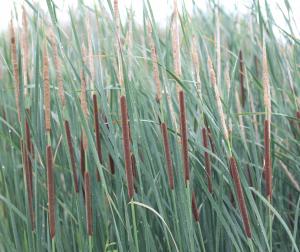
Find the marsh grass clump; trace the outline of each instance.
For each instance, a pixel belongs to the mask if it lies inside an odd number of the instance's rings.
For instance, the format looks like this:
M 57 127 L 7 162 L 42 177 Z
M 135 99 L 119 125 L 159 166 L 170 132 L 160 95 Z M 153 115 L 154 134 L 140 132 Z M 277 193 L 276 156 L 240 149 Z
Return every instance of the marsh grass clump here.
M 293 15 L 292 1 L 284 1 L 284 7 L 279 3 L 288 28 L 277 24 L 277 16 L 273 16 L 271 1 L 254 1 L 247 6 L 248 13 L 228 12 L 221 1 L 207 0 L 207 9 L 200 9 L 196 0 L 191 13 L 184 1 L 166 1 L 172 13 L 164 26 L 159 23 L 151 1 L 143 1 L 143 9 L 135 11 L 133 6 L 123 11 L 124 0 L 95 1 L 92 5 L 83 0 L 68 9 L 68 18 L 62 18 L 61 1 L 47 0 L 46 10 L 37 1 L 27 0 L 21 8 L 16 1 L 8 28 L 0 33 L 0 251 L 264 251 L 299 251 L 299 181 L 300 177 L 299 158 L 300 123 L 299 94 L 299 27 Z

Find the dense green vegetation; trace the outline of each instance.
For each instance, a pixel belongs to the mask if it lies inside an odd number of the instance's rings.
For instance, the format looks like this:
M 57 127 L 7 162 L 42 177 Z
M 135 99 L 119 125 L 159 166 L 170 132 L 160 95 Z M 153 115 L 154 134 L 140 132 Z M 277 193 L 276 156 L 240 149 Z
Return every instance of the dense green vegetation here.
M 128 10 L 128 18 L 120 22 L 116 1 L 97 1 L 90 7 L 79 1 L 77 9 L 69 9 L 70 23 L 65 25 L 60 22 L 54 0 L 46 0 L 48 8 L 46 13 L 33 1 L 26 0 L 21 15 L 14 12 L 11 27 L 1 34 L 0 121 L 0 251 L 236 251 L 299 251 L 300 165 L 300 127 L 299 91 L 300 75 L 300 41 L 292 30 L 295 25 L 289 3 L 285 0 L 287 31 L 278 27 L 266 2 L 254 0 L 246 16 L 227 13 L 213 1 L 208 1 L 208 10 L 204 12 L 195 6 L 191 14 L 183 6 L 177 14 L 176 7 L 165 29 L 155 21 L 149 1 L 144 1 L 143 24 L 136 23 L 132 10 Z

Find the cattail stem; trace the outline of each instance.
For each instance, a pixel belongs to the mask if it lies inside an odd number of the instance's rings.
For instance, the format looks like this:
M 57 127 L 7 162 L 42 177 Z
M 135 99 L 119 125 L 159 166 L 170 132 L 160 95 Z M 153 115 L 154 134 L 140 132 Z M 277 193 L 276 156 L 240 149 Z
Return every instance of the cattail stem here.
M 46 149 L 47 169 L 47 179 L 48 199 L 48 205 L 49 217 L 50 235 L 51 239 L 53 239 L 55 235 L 55 197 L 54 182 L 53 165 L 53 161 L 52 150 L 50 145 L 47 145 Z
M 188 182 L 190 177 L 189 170 L 189 166 L 188 147 L 188 139 L 187 132 L 186 115 L 185 100 L 184 93 L 181 89 L 181 91 L 179 91 L 179 97 L 180 117 L 180 125 L 181 135 L 182 151 L 182 155 L 184 171 L 184 175 L 186 186 L 187 184 L 187 180 Z
M 97 95 L 95 94 L 93 94 L 93 102 L 94 120 L 94 127 L 96 139 L 96 145 L 98 157 L 101 164 L 103 163 L 102 156 L 102 150 L 101 145 L 100 132 L 99 121 L 98 110 Z M 98 169 L 96 171 L 97 180 L 100 181 L 100 175 Z
M 93 225 L 92 206 L 92 198 L 90 184 L 90 177 L 88 171 L 85 171 L 84 178 L 84 183 L 85 199 L 86 217 L 86 223 L 87 233 L 90 237 L 93 233 Z
M 165 156 L 167 164 L 167 171 L 169 179 L 169 184 L 172 191 L 174 188 L 174 184 L 173 167 L 171 157 L 170 147 L 168 137 L 168 135 L 166 123 L 162 123 L 161 125 L 161 129 L 163 138 L 163 142 L 164 146 Z
M 272 168 L 270 150 L 270 124 L 268 120 L 265 120 L 264 123 L 264 147 L 265 165 L 264 169 L 265 173 L 266 189 L 266 194 L 269 198 L 271 201 L 272 197 Z
M 79 193 L 78 180 L 77 174 L 76 169 L 77 171 L 76 167 L 75 154 L 72 142 L 72 140 L 69 123 L 66 119 L 65 124 L 65 130 L 67 138 L 67 140 L 70 156 L 71 163 L 73 176 L 74 182 L 75 192 Z
M 251 239 L 252 237 L 251 229 L 247 210 L 245 201 L 244 196 L 243 190 L 241 184 L 239 174 L 237 167 L 236 161 L 234 157 L 230 157 L 230 172 L 236 189 L 238 202 L 242 217 L 244 228 L 245 233 L 247 237 Z
M 206 171 L 208 182 L 208 189 L 210 193 L 212 193 L 212 189 L 211 166 L 210 157 L 208 152 L 206 151 L 204 152 L 205 164 Z M 208 141 L 206 128 L 204 127 L 202 130 L 202 135 L 203 145 L 205 149 L 208 149 Z
M 196 222 L 199 222 L 200 218 L 200 213 L 197 206 L 195 192 L 193 192 L 192 195 L 192 211 L 194 218 Z
M 132 164 L 130 152 L 130 138 L 129 134 L 128 117 L 126 98 L 126 97 L 121 95 L 120 100 L 121 118 L 122 124 L 123 144 L 126 173 L 128 186 L 128 195 L 130 199 L 132 198 L 134 194 L 133 175 L 132 168 Z

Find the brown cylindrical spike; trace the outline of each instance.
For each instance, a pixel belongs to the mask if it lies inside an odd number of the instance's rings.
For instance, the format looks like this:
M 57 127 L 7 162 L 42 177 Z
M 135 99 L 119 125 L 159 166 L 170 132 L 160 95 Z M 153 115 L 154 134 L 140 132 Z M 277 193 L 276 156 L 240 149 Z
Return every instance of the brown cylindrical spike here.
M 54 180 L 53 165 L 53 161 L 52 150 L 50 145 L 49 144 L 46 148 L 47 170 L 47 179 L 48 199 L 48 205 L 50 233 L 51 240 L 52 239 L 53 239 L 55 235 L 55 199 Z
M 211 194 L 212 192 L 212 182 L 211 165 L 209 153 L 206 150 L 204 153 L 205 163 L 205 167 L 207 176 L 208 184 L 208 189 Z M 207 132 L 205 126 L 202 130 L 202 133 L 203 145 L 205 149 L 208 149 L 208 145 Z
M 133 177 L 132 166 L 130 151 L 130 136 L 129 132 L 127 108 L 126 97 L 121 95 L 120 100 L 120 105 L 121 115 L 122 127 L 123 141 L 124 155 L 126 172 L 128 188 L 128 195 L 130 199 L 133 197 L 134 193 Z
M 67 138 L 67 140 L 70 156 L 71 163 L 73 176 L 74 182 L 75 192 L 79 193 L 78 179 L 76 169 L 77 171 L 76 167 L 75 154 L 72 142 L 72 140 L 69 123 L 66 119 L 65 123 L 65 130 Z
M 166 123 L 162 123 L 161 125 L 161 129 L 163 138 L 163 142 L 164 146 L 165 156 L 167 164 L 167 172 L 169 180 L 169 184 L 172 191 L 174 188 L 174 183 L 173 168 L 171 156 L 170 147 L 168 137 L 168 135 Z
M 84 178 L 84 183 L 85 199 L 86 217 L 86 222 L 87 232 L 90 237 L 93 233 L 93 226 L 92 207 L 92 198 L 90 182 L 90 177 L 88 171 L 85 171 Z
M 188 139 L 187 132 L 186 115 L 185 102 L 184 93 L 181 89 L 181 91 L 179 91 L 179 98 L 180 118 L 180 125 L 181 135 L 182 151 L 182 155 L 184 171 L 184 175 L 186 186 L 188 181 L 190 177 L 189 170 L 189 166 L 188 147 Z
M 232 178 L 236 189 L 238 202 L 242 218 L 244 227 L 245 234 L 246 234 L 248 238 L 251 238 L 252 236 L 249 219 L 245 201 L 244 196 L 243 190 L 240 181 L 240 179 L 236 163 L 234 157 L 230 157 L 230 169 Z

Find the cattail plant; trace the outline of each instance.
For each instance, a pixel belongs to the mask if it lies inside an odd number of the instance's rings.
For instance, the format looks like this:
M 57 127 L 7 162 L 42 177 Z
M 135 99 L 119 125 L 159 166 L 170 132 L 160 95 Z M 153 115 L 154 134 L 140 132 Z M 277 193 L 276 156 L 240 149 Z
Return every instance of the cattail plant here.
M 268 120 L 265 120 L 264 123 L 264 159 L 265 163 L 264 164 L 265 166 L 264 173 L 266 185 L 266 194 L 271 200 L 272 196 L 272 171 L 271 167 L 272 167 L 271 161 L 270 148 L 270 125 Z
M 239 52 L 239 76 L 240 84 L 241 104 L 243 108 L 245 105 L 245 98 L 246 100 L 245 91 L 245 84 L 244 86 L 245 74 L 244 63 L 243 54 L 241 50 Z
M 83 144 L 83 139 L 81 138 L 83 138 L 81 135 L 80 144 L 80 165 L 82 178 L 84 178 L 84 174 L 86 169 L 85 154 L 85 152 Z
M 103 163 L 102 156 L 102 150 L 101 146 L 100 131 L 99 123 L 98 106 L 97 98 L 96 94 L 93 94 L 93 102 L 94 120 L 94 127 L 96 139 L 96 145 L 98 157 L 101 164 Z M 100 181 L 100 175 L 98 169 L 96 172 L 97 180 Z
M 159 102 L 160 102 L 162 96 L 161 93 L 161 84 L 159 76 L 158 59 L 155 44 L 152 35 L 152 28 L 150 23 L 147 24 L 148 38 L 150 46 L 151 54 L 151 58 L 153 66 L 153 72 L 154 80 L 156 87 L 156 101 Z
M 84 178 L 84 184 L 85 200 L 86 218 L 86 223 L 87 233 L 90 237 L 93 233 L 93 225 L 92 206 L 92 198 L 91 189 L 89 172 L 87 171 L 85 171 Z
M 28 162 L 29 174 L 29 180 L 31 189 L 31 193 L 33 189 L 32 179 L 33 175 L 32 168 L 32 161 L 31 152 L 32 146 L 30 134 L 30 129 L 29 124 L 27 118 L 25 121 L 25 130 L 26 148 Z
M 120 105 L 121 115 L 122 127 L 123 141 L 124 155 L 126 172 L 128 188 L 128 193 L 129 199 L 132 199 L 134 192 L 133 177 L 132 164 L 130 152 L 130 138 L 129 134 L 128 117 L 126 98 L 123 94 L 120 98 Z
M 73 175 L 74 183 L 75 192 L 79 193 L 78 180 L 77 174 L 76 169 L 77 171 L 76 167 L 75 154 L 72 142 L 71 132 L 70 129 L 69 122 L 66 120 L 64 124 L 65 128 L 65 130 L 67 138 L 68 147 L 70 156 L 72 171 Z
M 185 98 L 183 90 L 179 91 L 179 98 L 180 118 L 180 125 L 181 137 L 182 151 L 182 155 L 184 171 L 184 177 L 186 185 L 189 180 L 190 176 L 189 171 L 189 166 L 188 147 L 188 143 L 187 126 L 186 117 Z
M 55 235 L 55 196 L 54 181 L 53 162 L 52 150 L 50 145 L 47 145 L 46 150 L 46 154 L 47 174 L 47 180 L 48 200 L 48 213 L 49 217 L 50 235 L 51 239 L 53 239 Z
M 33 231 L 35 228 L 34 212 L 33 207 L 33 203 L 32 180 L 32 176 L 30 172 L 29 163 L 29 157 L 27 145 L 28 144 L 24 143 L 21 139 L 20 144 L 22 151 L 22 158 L 26 184 L 27 194 L 28 203 L 29 213 L 31 223 L 31 227 Z
M 51 29 L 50 32 L 50 40 L 53 52 L 54 64 L 56 76 L 56 81 L 58 85 L 58 93 L 62 106 L 66 105 L 65 104 L 65 100 L 64 89 L 62 73 L 61 69 L 61 62 L 58 53 L 58 48 L 55 36 L 53 31 Z
M 210 75 L 211 83 L 213 87 L 215 94 L 216 101 L 217 105 L 218 112 L 220 117 L 221 123 L 223 130 L 224 137 L 226 141 L 229 141 L 229 136 L 228 131 L 225 120 L 225 114 L 224 114 L 222 105 L 221 98 L 218 86 L 217 87 L 217 82 L 215 73 L 211 59 L 208 53 L 207 54 L 207 62 L 208 68 Z
M 265 110 L 266 114 L 264 124 L 264 154 L 265 164 L 264 169 L 266 185 L 266 194 L 269 200 L 271 201 L 272 197 L 272 170 L 271 155 L 270 151 L 271 131 L 271 102 L 270 83 L 269 79 L 268 66 L 266 48 L 265 41 L 263 41 L 263 53 L 262 58 L 263 56 L 262 73 L 263 82 L 264 98 L 264 102 Z
M 192 194 L 192 211 L 195 221 L 198 222 L 200 221 L 200 212 L 197 206 L 196 198 L 195 193 L 194 191 Z
M 44 87 L 44 98 L 45 116 L 45 128 L 47 132 L 50 132 L 51 130 L 51 118 L 50 112 L 51 114 L 50 101 L 50 87 L 49 70 L 48 55 L 47 50 L 47 46 L 45 42 L 43 50 L 43 69 Z
M 237 167 L 236 161 L 234 157 L 230 157 L 230 172 L 236 189 L 238 202 L 241 214 L 244 227 L 244 230 L 247 237 L 251 239 L 252 237 L 251 229 L 248 214 L 244 197 L 244 195 L 240 180 L 239 173 Z
M 169 180 L 169 184 L 172 191 L 174 188 L 174 183 L 173 168 L 171 156 L 170 147 L 168 137 L 168 135 L 166 123 L 162 123 L 161 125 L 161 129 L 163 138 L 163 142 L 164 146 L 165 156 L 167 164 L 167 172 Z
M 29 54 L 28 43 L 28 33 L 29 35 L 28 28 L 27 13 L 23 5 L 22 10 L 22 37 L 21 41 L 23 54 L 22 61 L 23 82 L 24 90 L 24 95 L 27 96 L 28 90 L 28 80 L 27 76 L 28 72 Z
M 113 159 L 110 154 L 108 154 L 109 164 L 110 169 L 111 173 L 111 174 L 115 174 L 115 168 Z M 104 122 L 108 130 L 109 130 L 109 126 L 106 115 L 104 118 Z
M 211 194 L 212 192 L 212 182 L 211 165 L 209 153 L 205 150 L 204 152 L 205 166 L 206 172 L 208 183 L 208 189 Z M 207 131 L 205 127 L 203 128 L 202 129 L 202 137 L 203 145 L 205 149 L 208 149 L 208 142 Z
M 11 18 L 10 31 L 10 40 L 11 52 L 11 56 L 13 68 L 13 73 L 15 81 L 15 98 L 18 117 L 19 122 L 21 118 L 20 109 L 19 99 L 20 97 L 20 86 L 19 73 L 19 69 L 17 55 L 16 38 L 14 28 L 13 21 Z

